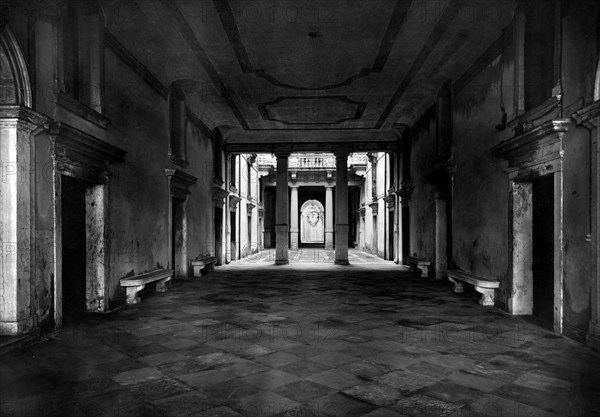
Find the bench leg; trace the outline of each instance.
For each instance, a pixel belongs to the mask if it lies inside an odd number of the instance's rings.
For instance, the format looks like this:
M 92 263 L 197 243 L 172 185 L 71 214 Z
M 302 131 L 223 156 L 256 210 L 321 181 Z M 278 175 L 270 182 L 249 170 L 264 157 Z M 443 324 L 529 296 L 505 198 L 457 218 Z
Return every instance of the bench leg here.
M 489 306 L 493 307 L 494 305 L 494 294 L 495 290 L 493 289 L 487 288 L 483 288 L 476 286 L 475 287 L 476 291 L 477 291 L 482 294 L 482 297 L 479 303 L 484 306 Z
M 167 282 L 172 278 L 169 277 L 156 282 L 156 292 L 166 292 L 167 290 L 167 285 L 166 287 Z
M 193 268 L 193 276 L 196 277 L 202 277 L 202 268 L 204 268 L 204 265 L 194 265 Z
M 454 287 L 453 292 L 456 293 L 463 293 L 464 291 L 464 283 L 458 280 L 448 277 L 449 280 L 454 283 Z
M 140 285 L 138 286 L 131 286 L 126 288 L 126 293 L 127 299 L 126 301 L 128 305 L 135 304 L 139 303 L 141 298 L 137 297 L 137 293 L 145 288 L 145 285 Z

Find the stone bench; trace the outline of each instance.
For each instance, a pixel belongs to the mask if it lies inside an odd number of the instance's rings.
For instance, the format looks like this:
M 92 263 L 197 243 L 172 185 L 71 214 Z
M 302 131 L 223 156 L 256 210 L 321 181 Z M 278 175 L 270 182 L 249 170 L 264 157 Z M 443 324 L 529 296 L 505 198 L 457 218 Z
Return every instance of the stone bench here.
M 138 292 L 144 289 L 146 284 L 156 282 L 156 292 L 163 292 L 167 291 L 166 283 L 172 279 L 173 274 L 173 270 L 169 269 L 161 269 L 120 279 L 120 285 L 126 288 L 127 302 L 128 305 L 132 304 L 136 304 L 140 302 L 140 298 L 137 296 Z
M 422 277 L 428 277 L 429 268 L 432 263 L 425 258 L 419 258 L 415 256 L 406 256 L 405 259 L 406 263 L 413 268 L 420 271 Z
M 454 283 L 454 293 L 464 293 L 464 283 L 468 283 L 474 286 L 476 291 L 482 294 L 482 297 L 479 302 L 482 306 L 494 306 L 494 299 L 495 291 L 500 285 L 499 281 L 494 279 L 479 276 L 466 272 L 458 270 L 448 270 L 448 279 Z
M 217 256 L 205 256 L 194 259 L 191 263 L 193 270 L 193 277 L 202 277 L 202 269 L 206 267 L 208 272 L 212 271 L 217 261 Z

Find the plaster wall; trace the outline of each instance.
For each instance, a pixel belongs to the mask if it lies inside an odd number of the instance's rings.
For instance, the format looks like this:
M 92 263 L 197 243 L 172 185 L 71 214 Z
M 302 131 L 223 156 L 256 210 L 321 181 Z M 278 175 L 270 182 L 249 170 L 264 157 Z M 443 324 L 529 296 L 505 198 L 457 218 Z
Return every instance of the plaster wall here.
M 587 330 L 590 316 L 590 282 L 592 278 L 592 261 L 595 257 L 589 237 L 591 233 L 591 216 L 590 193 L 591 163 L 590 157 L 591 143 L 591 136 L 589 131 L 583 127 L 572 124 L 563 139 L 564 155 L 563 159 L 564 215 L 564 302 L 563 315 L 564 334 L 583 342 Z M 566 118 L 575 111 L 593 102 L 594 82 L 598 60 L 597 21 L 600 9 L 600 5 L 593 1 L 563 3 L 562 16 L 562 36 L 561 81 L 563 96 L 563 114 Z
M 482 69 L 461 91 L 455 92 L 453 104 L 453 130 L 455 171 L 452 204 L 452 261 L 448 267 L 501 280 L 501 286 L 495 300 L 505 304 L 508 297 L 509 251 L 508 233 L 509 225 L 508 176 L 504 171 L 508 163 L 502 159 L 494 157 L 490 151 L 491 147 L 513 136 L 513 131 L 508 127 L 501 131 L 494 126 L 501 124 L 501 105 L 505 107 L 508 120 L 516 115 L 513 103 L 513 71 L 512 48 L 508 47 Z
M 117 166 L 110 184 L 109 203 L 109 236 L 111 243 L 109 292 L 111 299 L 122 298 L 123 292 L 119 286 L 119 278 L 153 270 L 159 267 L 170 268 L 171 264 L 169 250 L 169 212 L 170 198 L 165 168 L 174 168 L 168 164 L 169 141 L 168 124 L 168 105 L 166 100 L 157 94 L 111 51 L 106 49 L 105 67 L 107 84 L 105 90 L 106 115 L 111 119 L 106 141 L 127 151 L 126 162 Z
M 433 187 L 425 181 L 424 176 L 433 169 L 435 156 L 436 131 L 435 126 L 435 118 L 431 118 L 421 125 L 422 127 L 413 132 L 412 141 L 411 166 L 411 173 L 414 189 L 410 202 L 410 255 L 415 255 L 432 260 L 434 255 L 434 229 L 435 209 L 433 191 Z

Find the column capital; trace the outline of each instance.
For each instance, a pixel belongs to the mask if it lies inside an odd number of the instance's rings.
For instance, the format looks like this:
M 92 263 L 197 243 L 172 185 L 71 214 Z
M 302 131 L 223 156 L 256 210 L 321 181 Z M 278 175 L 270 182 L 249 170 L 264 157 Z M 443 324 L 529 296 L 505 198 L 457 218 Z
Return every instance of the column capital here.
M 327 184 L 323 187 L 327 190 L 332 190 L 335 186 L 336 185 L 331 184 Z
M 299 187 L 299 185 L 295 185 L 295 184 L 293 185 L 289 185 L 289 187 L 290 187 L 292 191 L 297 191 Z
M 274 156 L 275 155 L 277 159 L 283 158 L 287 158 L 286 159 L 290 156 L 290 152 L 280 151 L 276 152 L 274 152 Z
M 336 159 L 347 159 L 350 153 L 349 151 L 334 151 L 334 156 L 335 154 Z

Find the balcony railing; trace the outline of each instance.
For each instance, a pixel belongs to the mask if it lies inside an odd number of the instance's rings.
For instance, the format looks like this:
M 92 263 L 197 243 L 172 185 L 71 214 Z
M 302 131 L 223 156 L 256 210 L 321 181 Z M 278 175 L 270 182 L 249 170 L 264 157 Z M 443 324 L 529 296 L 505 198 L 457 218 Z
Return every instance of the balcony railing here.
M 335 155 L 326 153 L 314 154 L 305 153 L 303 154 L 294 154 L 289 157 L 289 169 L 300 170 L 334 170 L 336 166 L 336 162 Z M 357 165 L 367 165 L 367 157 L 365 153 L 352 153 L 348 159 L 348 166 Z M 258 154 L 257 161 L 260 166 L 271 166 L 276 167 L 277 158 L 271 154 Z

